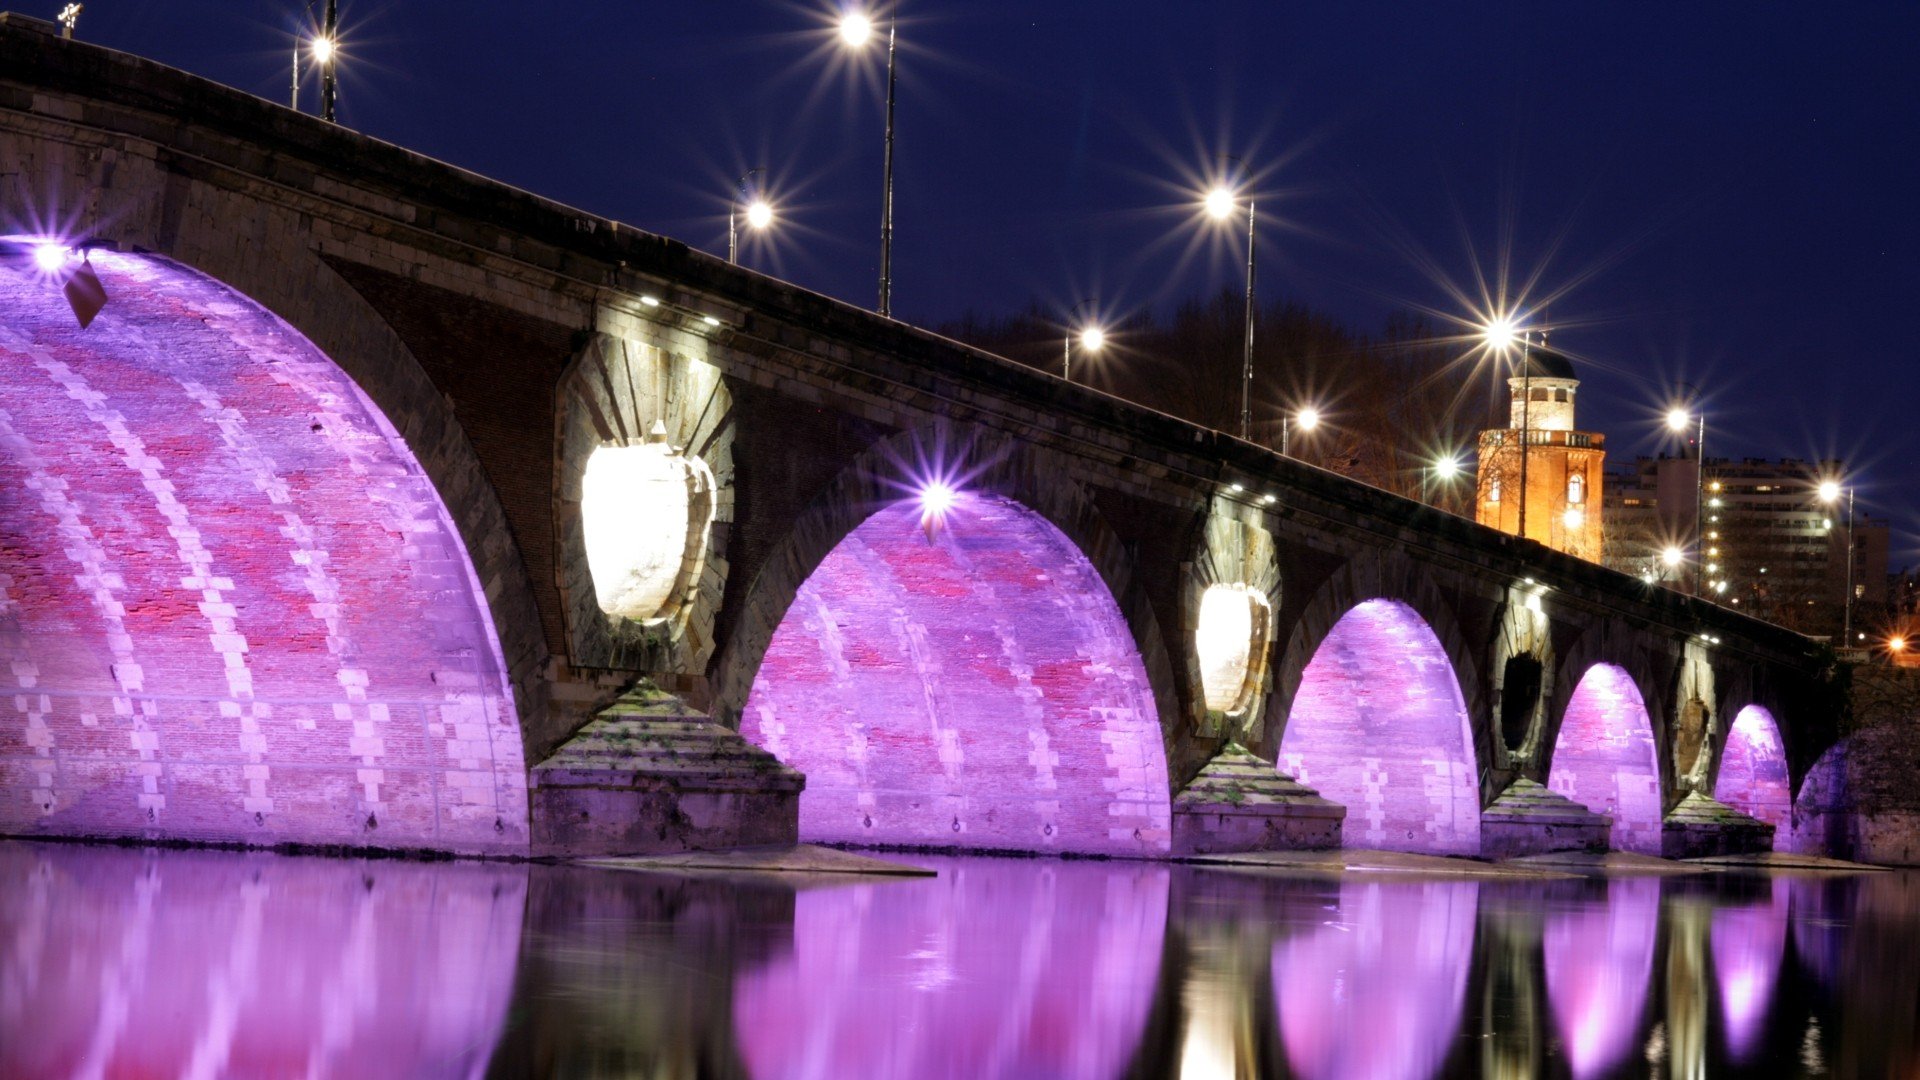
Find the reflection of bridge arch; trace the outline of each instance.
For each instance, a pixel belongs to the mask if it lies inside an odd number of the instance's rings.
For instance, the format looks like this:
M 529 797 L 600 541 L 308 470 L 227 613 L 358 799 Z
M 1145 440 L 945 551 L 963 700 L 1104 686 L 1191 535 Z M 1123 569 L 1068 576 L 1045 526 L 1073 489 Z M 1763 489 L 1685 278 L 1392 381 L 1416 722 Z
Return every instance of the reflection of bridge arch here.
M 1612 818 L 1611 845 L 1618 850 L 1659 854 L 1662 840 L 1662 783 L 1652 724 L 1639 690 L 1625 668 L 1598 662 L 1587 670 L 1569 699 L 1560 722 L 1550 764 L 1548 787 L 1557 793 Z
M 77 330 L 56 287 L 23 268 L 0 269 L 5 316 L 0 323 L 0 460 L 12 505 L 1 518 L 7 650 L 27 733 L 27 752 L 6 762 L 8 790 L 27 795 L 4 809 L 7 831 L 503 851 L 525 850 L 526 806 L 520 731 L 488 603 L 459 532 L 410 446 L 353 378 L 283 322 L 214 280 L 155 256 L 93 254 L 113 301 L 88 331 Z
M 1408 605 L 1397 600 L 1369 599 L 1357 604 L 1327 631 L 1298 678 L 1276 761 L 1281 770 L 1348 808 L 1344 834 L 1348 846 L 1446 853 L 1479 853 L 1480 799 L 1474 740 L 1452 664 L 1427 622 Z
M 1143 854 L 1166 851 L 1169 840 L 1169 794 L 1160 716 L 1132 630 L 1088 556 L 1046 517 L 975 478 L 957 482 L 954 506 L 930 520 L 918 497 L 899 489 L 844 535 L 811 569 L 765 648 L 741 717 L 742 733 L 809 777 L 801 802 L 801 837 L 845 842 Z
M 1657 878 L 1624 878 L 1606 882 L 1594 901 L 1548 919 L 1542 937 L 1545 986 L 1564 1054 L 1575 1080 L 1608 1075 L 1634 1053 L 1643 1029 L 1658 939 L 1660 882 Z

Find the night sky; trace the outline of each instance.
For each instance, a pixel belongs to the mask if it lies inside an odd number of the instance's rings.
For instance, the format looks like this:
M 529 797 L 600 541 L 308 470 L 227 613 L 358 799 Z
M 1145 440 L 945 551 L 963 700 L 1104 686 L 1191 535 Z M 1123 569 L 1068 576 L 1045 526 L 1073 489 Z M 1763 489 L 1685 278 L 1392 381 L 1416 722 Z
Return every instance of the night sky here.
M 1229 153 L 1245 161 L 1261 203 L 1261 295 L 1299 298 L 1369 332 L 1396 308 L 1467 318 L 1482 277 L 1526 289 L 1584 376 L 1580 427 L 1606 432 L 1614 460 L 1669 447 L 1657 419 L 1684 379 L 1704 392 L 1710 454 L 1848 458 L 1866 511 L 1896 520 L 1894 566 L 1920 560 L 1920 421 L 1913 320 L 1920 281 L 1920 3 L 1141 3 L 1130 0 L 916 0 L 900 5 L 894 314 L 925 326 L 973 312 L 1010 315 L 1035 298 L 1062 314 L 1090 296 L 1109 319 L 1239 285 L 1240 241 L 1194 216 L 1193 199 Z M 728 195 L 741 172 L 765 165 L 782 222 L 742 261 L 863 307 L 876 299 L 884 53 L 853 59 L 838 45 L 830 3 L 735 1 L 555 3 L 360 0 L 344 4 L 341 121 L 358 130 L 593 212 L 724 254 Z M 305 5 L 204 0 L 88 0 L 78 35 L 285 102 L 291 41 Z M 30 14 L 51 17 L 57 2 L 15 3 Z

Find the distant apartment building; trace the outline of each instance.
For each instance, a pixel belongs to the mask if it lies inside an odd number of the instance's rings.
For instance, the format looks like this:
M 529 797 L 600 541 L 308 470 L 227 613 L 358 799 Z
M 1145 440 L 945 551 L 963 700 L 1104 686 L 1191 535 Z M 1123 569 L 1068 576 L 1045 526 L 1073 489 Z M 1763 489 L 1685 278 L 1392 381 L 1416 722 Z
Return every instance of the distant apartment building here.
M 1847 505 L 1822 503 L 1817 494 L 1820 478 L 1845 475 L 1843 462 L 1784 459 L 1707 459 L 1703 485 L 1696 457 L 1664 455 L 1616 465 L 1607 481 L 1604 513 L 1607 566 L 1691 592 L 1697 571 L 1702 595 L 1809 634 L 1838 635 L 1849 583 Z M 1855 630 L 1864 633 L 1887 614 L 1892 598 L 1888 570 L 1890 531 L 1887 522 L 1856 514 L 1851 532 Z M 1704 518 L 1704 530 L 1695 534 L 1696 508 Z M 1696 534 L 1703 550 L 1695 551 Z

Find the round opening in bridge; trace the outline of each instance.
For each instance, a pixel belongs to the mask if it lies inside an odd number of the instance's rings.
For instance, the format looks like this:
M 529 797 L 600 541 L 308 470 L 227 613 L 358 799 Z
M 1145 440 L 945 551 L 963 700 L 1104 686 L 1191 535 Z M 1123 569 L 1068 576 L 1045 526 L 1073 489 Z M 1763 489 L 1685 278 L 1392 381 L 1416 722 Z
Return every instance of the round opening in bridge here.
M 640 444 L 599 446 L 589 456 L 582 480 L 582 527 L 589 569 L 600 608 L 609 616 L 645 621 L 669 614 L 682 585 L 696 569 L 704 537 L 710 487 L 703 464 L 660 440 Z
M 1509 751 L 1522 749 L 1530 732 L 1542 688 L 1543 668 L 1541 661 L 1533 655 L 1518 655 L 1508 659 L 1504 667 L 1500 703 L 1502 737 Z
M 872 514 L 829 551 L 797 591 L 768 644 L 743 710 L 741 733 L 807 776 L 799 807 L 799 837 L 807 841 L 872 845 L 1144 855 L 1165 853 L 1170 841 L 1170 804 L 1162 732 L 1151 686 L 1130 626 L 1098 571 L 1072 540 L 1039 513 L 999 495 L 959 492 L 935 529 L 926 528 L 919 499 L 902 501 Z
M 1251 706 L 1264 673 L 1270 617 L 1267 597 L 1243 584 L 1217 584 L 1208 588 L 1202 596 L 1196 633 L 1196 652 L 1201 671 L 1205 705 L 1211 712 L 1242 713 Z

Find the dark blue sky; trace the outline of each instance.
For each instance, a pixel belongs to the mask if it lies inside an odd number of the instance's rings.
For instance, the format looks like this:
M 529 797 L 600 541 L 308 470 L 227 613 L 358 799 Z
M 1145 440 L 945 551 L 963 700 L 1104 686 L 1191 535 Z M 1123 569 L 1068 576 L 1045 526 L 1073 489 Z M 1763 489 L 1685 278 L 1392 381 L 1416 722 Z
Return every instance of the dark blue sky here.
M 1614 458 L 1660 449 L 1657 413 L 1682 379 L 1705 391 L 1711 454 L 1848 458 L 1865 507 L 1899 522 L 1895 563 L 1920 561 L 1920 380 L 1912 326 L 1920 272 L 1920 4 L 1670 2 L 1138 3 L 1127 0 L 915 0 L 901 5 L 894 313 L 916 323 L 1017 310 L 1034 296 L 1065 310 L 1093 295 L 1108 314 L 1159 307 L 1239 281 L 1239 254 L 1189 214 L 1185 191 L 1229 152 L 1251 163 L 1262 199 L 1262 294 L 1292 294 L 1367 330 L 1400 306 L 1464 314 L 1449 287 L 1475 292 L 1474 259 L 1491 278 L 1506 251 L 1516 285 L 1536 274 L 1560 346 L 1583 366 L 1582 426 L 1607 432 Z M 357 129 L 576 206 L 723 253 L 728 189 L 745 168 L 766 165 L 784 216 L 776 240 L 750 249 L 748 262 L 864 307 L 875 302 L 882 112 L 879 58 L 851 66 L 835 45 L 829 4 L 751 0 L 556 3 L 351 0 L 346 5 L 341 120 Z M 304 5 L 203 0 L 91 0 L 79 34 L 284 102 L 290 37 Z

